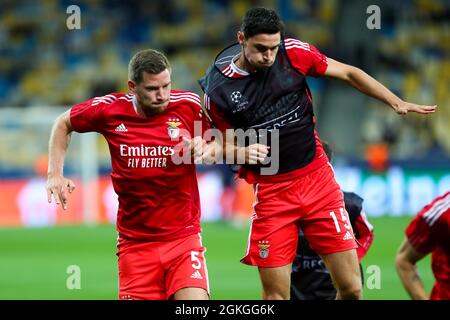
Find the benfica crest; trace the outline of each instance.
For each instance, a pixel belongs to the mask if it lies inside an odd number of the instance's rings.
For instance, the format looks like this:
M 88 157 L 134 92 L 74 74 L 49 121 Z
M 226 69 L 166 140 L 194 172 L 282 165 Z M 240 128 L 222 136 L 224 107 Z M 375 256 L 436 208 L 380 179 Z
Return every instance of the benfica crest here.
M 268 257 L 269 253 L 269 249 L 270 245 L 268 240 L 260 240 L 259 242 L 258 240 L 259 253 L 260 257 L 264 259 Z
M 165 123 L 168 125 L 168 133 L 169 137 L 173 139 L 177 139 L 179 137 L 180 129 L 178 128 L 181 124 L 180 120 L 177 118 L 173 119 L 169 119 L 169 121 Z

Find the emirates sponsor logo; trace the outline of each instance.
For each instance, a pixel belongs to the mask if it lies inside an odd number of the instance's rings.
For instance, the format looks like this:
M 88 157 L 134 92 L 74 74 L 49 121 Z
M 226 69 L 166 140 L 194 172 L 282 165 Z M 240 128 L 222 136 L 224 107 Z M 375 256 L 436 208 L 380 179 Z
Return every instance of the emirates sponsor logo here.
M 151 157 L 158 156 L 170 156 L 174 154 L 174 150 L 172 146 L 147 146 L 143 144 L 139 146 L 129 146 L 125 144 L 120 144 L 120 155 L 124 157 L 131 156 L 135 157 L 146 156 L 146 157 L 153 156 Z

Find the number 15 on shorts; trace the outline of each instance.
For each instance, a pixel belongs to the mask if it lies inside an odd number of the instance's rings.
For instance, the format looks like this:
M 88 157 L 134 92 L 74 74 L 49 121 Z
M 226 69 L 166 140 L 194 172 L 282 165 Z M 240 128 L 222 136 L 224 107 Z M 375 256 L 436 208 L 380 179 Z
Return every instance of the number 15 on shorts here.
M 351 230 L 351 226 L 349 223 L 348 213 L 342 208 L 340 208 L 340 214 L 342 221 L 344 223 L 344 227 L 348 230 Z M 337 218 L 335 212 L 330 212 L 330 216 L 331 216 L 334 222 L 336 229 L 337 233 L 340 233 L 341 231 L 341 230 L 338 219 Z

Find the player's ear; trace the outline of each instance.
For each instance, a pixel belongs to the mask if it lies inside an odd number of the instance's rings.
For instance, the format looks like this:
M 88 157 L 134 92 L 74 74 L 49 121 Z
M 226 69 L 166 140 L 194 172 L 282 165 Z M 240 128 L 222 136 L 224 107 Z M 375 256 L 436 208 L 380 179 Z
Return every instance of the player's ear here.
M 238 31 L 237 34 L 237 39 L 239 43 L 240 44 L 242 45 L 245 39 L 245 36 L 243 32 L 242 31 Z
M 128 80 L 128 86 L 129 92 L 134 93 L 135 93 L 136 85 L 136 83 L 132 80 Z

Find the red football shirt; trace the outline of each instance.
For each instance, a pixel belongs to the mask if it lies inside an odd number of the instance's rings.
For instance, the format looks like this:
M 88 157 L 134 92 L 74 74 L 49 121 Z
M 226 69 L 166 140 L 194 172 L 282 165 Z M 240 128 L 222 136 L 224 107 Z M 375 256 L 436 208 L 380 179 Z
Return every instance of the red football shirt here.
M 326 56 L 318 51 L 313 45 L 295 39 L 289 38 L 284 40 L 286 51 L 292 65 L 295 69 L 306 76 L 312 76 L 316 77 L 324 75 L 328 66 Z M 323 149 L 320 138 L 315 130 L 316 150 L 316 154 L 312 161 L 304 167 L 282 174 L 270 176 L 264 175 L 260 175 L 254 172 L 243 169 L 238 174 L 249 183 L 262 182 L 271 182 L 275 183 L 290 180 L 313 171 L 326 164 L 328 160 Z M 224 132 L 225 130 L 233 127 L 228 121 L 223 113 L 219 111 L 216 106 L 205 93 L 204 98 L 204 104 L 212 121 L 212 125 Z M 235 59 L 233 59 L 233 62 L 221 71 L 227 76 L 238 78 L 248 76 L 249 73 L 238 68 L 234 63 Z M 312 100 L 308 92 L 304 93 Z
M 102 134 L 108 142 L 112 163 L 112 171 L 111 176 L 115 192 L 118 194 L 119 204 L 117 220 L 117 229 L 121 237 L 154 241 L 169 241 L 200 232 L 200 207 L 195 164 L 175 164 L 171 157 L 176 151 L 175 146 L 182 141 L 181 136 L 194 135 L 194 121 L 201 121 L 201 108 L 199 95 L 191 92 L 171 90 L 169 106 L 161 113 L 150 118 L 137 115 L 133 95 L 117 93 L 95 98 L 71 107 L 70 119 L 73 130 L 80 132 L 94 131 Z
M 411 222 L 406 229 L 406 236 L 413 247 L 418 251 L 424 254 L 432 253 L 432 267 L 433 273 L 436 279 L 436 282 L 431 293 L 430 299 L 441 299 L 450 300 L 450 191 L 437 198 L 432 202 L 423 208 Z

